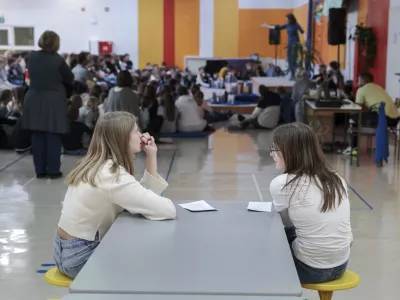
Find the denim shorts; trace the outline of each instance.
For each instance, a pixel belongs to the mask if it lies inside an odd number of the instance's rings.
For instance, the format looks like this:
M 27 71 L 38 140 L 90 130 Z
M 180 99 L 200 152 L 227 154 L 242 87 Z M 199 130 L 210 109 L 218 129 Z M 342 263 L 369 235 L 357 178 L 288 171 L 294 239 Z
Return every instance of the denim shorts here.
M 71 278 L 75 278 L 85 264 L 96 248 L 100 242 L 98 232 L 96 235 L 95 241 L 89 241 L 77 238 L 72 240 L 64 240 L 56 233 L 53 250 L 53 258 L 59 271 L 64 274 Z
M 294 227 L 292 228 L 285 228 L 286 235 L 291 249 L 293 258 L 295 265 L 301 284 L 322 283 L 334 280 L 341 278 L 346 270 L 348 262 L 336 267 L 325 269 L 320 269 L 312 267 L 304 263 L 295 257 L 293 253 L 292 245 L 293 241 L 297 238 Z

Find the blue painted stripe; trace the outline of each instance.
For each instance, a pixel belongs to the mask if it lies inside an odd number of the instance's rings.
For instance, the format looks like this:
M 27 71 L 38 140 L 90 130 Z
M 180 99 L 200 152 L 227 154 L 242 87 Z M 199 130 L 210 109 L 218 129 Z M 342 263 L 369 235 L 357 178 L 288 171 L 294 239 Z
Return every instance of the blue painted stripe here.
M 168 183 L 168 179 L 173 166 L 176 155 L 177 150 L 174 150 L 171 160 L 168 171 L 166 176 L 166 180 Z
M 36 273 L 43 274 L 47 272 L 49 270 L 36 270 Z
M 57 265 L 50 263 L 46 263 L 48 264 L 41 264 L 41 267 L 53 267 Z
M 364 204 L 372 210 L 373 210 L 373 207 L 358 193 L 353 187 L 349 186 L 349 187 L 352 191 L 353 193 L 357 195 L 362 202 L 364 202 Z
M 13 165 L 31 153 L 27 153 L 25 154 L 24 154 L 2 168 L 0 169 L 0 173 L 7 169 L 9 167 Z

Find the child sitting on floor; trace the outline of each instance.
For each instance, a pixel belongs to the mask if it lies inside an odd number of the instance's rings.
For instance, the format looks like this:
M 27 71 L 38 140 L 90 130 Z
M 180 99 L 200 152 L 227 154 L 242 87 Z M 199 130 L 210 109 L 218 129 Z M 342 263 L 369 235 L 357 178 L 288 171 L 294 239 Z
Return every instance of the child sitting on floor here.
M 178 89 L 178 93 L 179 97 L 175 104 L 178 110 L 179 114 L 179 119 L 178 123 L 179 131 L 184 132 L 195 132 L 202 131 L 206 128 L 207 124 L 206 120 L 202 119 L 199 114 L 198 106 L 196 102 L 193 97 L 194 96 L 189 95 L 189 92 L 187 88 L 181 85 Z
M 13 104 L 12 99 L 13 99 L 13 95 L 11 90 L 3 90 L 0 95 L 0 118 L 6 118 L 8 114 L 12 109 L 13 108 Z
M 74 95 L 69 99 L 68 104 L 68 106 L 79 110 L 83 105 L 83 101 L 81 96 L 79 95 Z
M 197 104 L 200 118 L 204 119 L 206 120 L 208 124 L 210 124 L 218 122 L 227 121 L 232 115 L 233 114 L 227 113 L 214 111 L 212 107 L 208 104 L 208 101 L 204 101 L 204 96 L 203 92 L 199 91 L 198 90 L 194 96 Z
M 125 209 L 134 214 L 140 214 L 151 220 L 160 220 L 173 219 L 177 216 L 174 204 L 168 199 L 161 196 L 168 184 L 157 172 L 157 147 L 152 136 L 145 134 L 141 134 L 137 125 L 137 119 L 129 112 L 112 112 L 106 114 L 99 121 L 94 131 L 93 140 L 89 147 L 87 155 L 76 165 L 66 179 L 68 189 L 65 196 L 60 220 L 54 242 L 53 255 L 58 270 L 71 278 L 75 278 L 92 254 L 119 214 Z M 145 171 L 142 180 L 137 181 L 134 176 L 134 155 L 142 150 L 145 152 L 147 157 Z
M 161 102 L 158 108 L 158 115 L 160 115 L 164 117 L 164 119 L 161 130 L 162 133 L 173 133 L 177 131 L 178 110 L 177 109 L 172 94 L 165 93 L 161 98 Z
M 92 131 L 86 124 L 76 121 L 79 117 L 79 109 L 71 105 L 68 108 L 68 112 L 69 124 L 70 128 L 69 132 L 63 135 L 62 140 L 63 147 L 66 154 L 73 155 L 86 155 L 86 150 L 83 146 L 82 141 L 84 133 L 91 135 Z
M 91 96 L 88 101 L 87 104 L 82 106 L 79 110 L 79 116 L 78 121 L 83 123 L 91 129 L 93 129 L 97 121 L 99 116 L 99 112 L 98 108 L 99 102 L 98 98 Z

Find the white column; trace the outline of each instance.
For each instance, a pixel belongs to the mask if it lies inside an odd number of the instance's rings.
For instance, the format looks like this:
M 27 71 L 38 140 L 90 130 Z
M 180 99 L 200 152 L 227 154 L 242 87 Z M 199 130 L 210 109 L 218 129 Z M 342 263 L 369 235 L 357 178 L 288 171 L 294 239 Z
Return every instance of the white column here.
M 199 52 L 201 57 L 213 57 L 214 41 L 214 0 L 200 0 L 200 39 L 199 43 L 200 47 L 200 51 Z

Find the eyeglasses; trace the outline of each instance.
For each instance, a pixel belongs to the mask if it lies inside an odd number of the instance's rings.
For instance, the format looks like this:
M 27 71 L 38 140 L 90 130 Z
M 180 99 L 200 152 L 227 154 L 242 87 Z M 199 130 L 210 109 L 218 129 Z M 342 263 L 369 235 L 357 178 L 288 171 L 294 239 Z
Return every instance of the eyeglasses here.
M 281 150 L 275 149 L 272 145 L 270 148 L 270 156 L 274 158 L 276 156 L 276 152 L 278 152 Z

